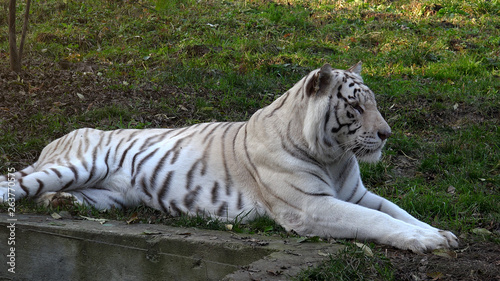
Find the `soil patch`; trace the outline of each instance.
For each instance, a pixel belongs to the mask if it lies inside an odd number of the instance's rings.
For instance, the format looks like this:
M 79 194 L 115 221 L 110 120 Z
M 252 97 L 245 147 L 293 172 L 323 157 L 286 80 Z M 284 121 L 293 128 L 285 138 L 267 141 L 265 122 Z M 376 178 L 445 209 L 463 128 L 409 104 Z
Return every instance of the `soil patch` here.
M 459 249 L 452 253 L 456 253 L 456 257 L 447 255 L 442 256 L 432 253 L 421 255 L 382 246 L 378 248 L 384 252 L 390 260 L 396 271 L 396 280 L 408 281 L 423 280 L 448 280 L 452 281 L 463 280 L 494 281 L 500 280 L 500 249 L 497 244 L 490 242 L 468 238 L 460 240 L 461 245 Z

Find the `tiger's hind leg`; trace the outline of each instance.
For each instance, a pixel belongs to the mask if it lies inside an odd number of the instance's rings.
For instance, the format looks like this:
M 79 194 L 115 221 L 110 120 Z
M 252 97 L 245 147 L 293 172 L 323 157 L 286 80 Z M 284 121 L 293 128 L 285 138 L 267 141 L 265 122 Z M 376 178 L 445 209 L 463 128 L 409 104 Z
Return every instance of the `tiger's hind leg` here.
M 13 180 L 9 177 L 3 177 L 3 181 L 0 184 L 0 203 L 6 201 L 10 198 L 18 200 L 24 197 L 37 197 L 49 192 L 63 192 L 78 189 L 83 189 L 87 187 L 92 186 L 101 181 L 105 178 L 108 172 L 104 174 L 94 167 L 89 171 L 76 165 L 70 164 L 66 166 L 54 166 L 45 168 L 39 171 L 34 171 L 34 169 L 29 167 L 21 172 L 14 174 Z M 15 178 L 16 174 L 19 178 Z
M 124 208 L 137 205 L 126 201 L 120 193 L 113 191 L 105 189 L 97 188 L 89 188 L 82 190 L 78 190 L 66 192 L 71 194 L 77 198 L 79 202 L 83 202 L 84 205 L 92 205 L 98 209 L 103 210 L 114 208 L 124 209 Z
M 14 199 L 15 194 L 16 182 L 21 178 L 25 176 L 34 172 L 34 167 L 36 163 L 29 166 L 20 171 L 14 171 L 11 167 L 6 175 L 0 175 L 0 203 L 7 202 L 10 197 Z
M 0 187 L 2 183 L 6 181 L 18 179 L 23 177 L 34 172 L 34 167 L 36 164 L 35 162 L 34 164 L 27 167 L 20 171 L 11 172 L 10 169 L 7 175 L 0 175 Z

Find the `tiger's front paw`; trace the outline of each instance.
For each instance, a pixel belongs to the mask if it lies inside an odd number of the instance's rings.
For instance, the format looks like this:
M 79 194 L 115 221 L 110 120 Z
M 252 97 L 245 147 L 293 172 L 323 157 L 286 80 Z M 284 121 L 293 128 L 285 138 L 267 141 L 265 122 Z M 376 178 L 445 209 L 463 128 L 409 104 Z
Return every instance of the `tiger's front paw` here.
M 452 233 L 448 231 L 439 230 L 435 229 L 430 229 L 416 228 L 404 234 L 404 238 L 401 240 L 399 245 L 393 245 L 402 249 L 407 249 L 412 251 L 416 253 L 421 253 L 437 249 L 444 248 L 454 248 L 458 247 L 458 240 L 456 236 Z
M 459 246 L 458 239 L 452 232 L 443 230 L 438 230 L 439 233 L 447 239 L 448 243 L 451 248 L 456 248 Z

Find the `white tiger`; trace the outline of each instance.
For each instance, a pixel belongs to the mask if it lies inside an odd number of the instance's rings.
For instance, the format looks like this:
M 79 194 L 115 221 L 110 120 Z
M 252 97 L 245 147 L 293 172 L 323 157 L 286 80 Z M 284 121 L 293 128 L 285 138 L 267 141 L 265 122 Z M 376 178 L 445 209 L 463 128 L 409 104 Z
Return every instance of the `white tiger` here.
M 374 95 L 361 79 L 361 62 L 346 70 L 334 70 L 327 64 L 311 72 L 270 105 L 259 110 L 247 122 L 205 123 L 178 129 L 126 129 L 103 131 L 87 128 L 74 131 L 54 141 L 45 147 L 36 163 L 15 174 L 15 184 L 10 190 L 7 176 L 0 177 L 0 202 L 15 200 L 25 196 L 41 198 L 45 202 L 70 195 L 79 203 L 92 205 L 100 209 L 135 206 L 142 203 L 153 208 L 174 214 L 189 214 L 204 213 L 230 219 L 249 213 L 247 220 L 258 214 L 268 214 L 286 229 L 302 235 L 370 240 L 417 252 L 421 252 L 443 247 L 458 247 L 458 240 L 451 232 L 439 230 L 416 219 L 389 201 L 366 190 L 360 177 L 358 161 L 374 162 L 380 158 L 382 148 L 391 133 L 390 128 L 377 109 Z

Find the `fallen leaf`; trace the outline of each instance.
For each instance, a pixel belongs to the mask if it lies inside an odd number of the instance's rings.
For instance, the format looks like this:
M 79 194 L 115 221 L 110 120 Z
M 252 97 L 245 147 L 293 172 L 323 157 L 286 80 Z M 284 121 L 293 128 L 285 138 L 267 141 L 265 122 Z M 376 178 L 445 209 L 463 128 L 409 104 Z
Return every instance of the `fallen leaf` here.
M 101 219 L 92 218 L 84 216 L 79 216 L 87 220 L 91 221 L 95 221 L 100 223 L 101 224 L 107 223 L 105 222 L 108 220 L 104 219 L 101 218 Z
M 129 224 L 133 223 L 137 220 L 138 220 L 137 212 L 136 212 L 132 214 L 131 218 L 126 221 L 128 225 Z
M 371 249 L 366 245 L 362 243 L 356 242 L 355 241 L 355 245 L 361 249 L 365 254 L 366 255 L 370 257 L 373 257 L 374 255 Z
M 312 236 L 308 237 L 305 237 L 301 239 L 298 240 L 298 243 L 305 243 L 310 242 L 315 243 L 320 242 L 322 241 L 320 237 L 318 236 Z
M 427 273 L 426 274 L 426 275 L 434 280 L 436 280 L 440 279 L 444 277 L 443 273 L 439 272 L 429 272 Z
M 483 235 L 487 236 L 492 234 L 489 230 L 482 228 L 476 228 L 472 230 L 473 233 L 479 235 Z
M 469 248 L 469 246 L 465 247 L 467 248 L 459 249 L 455 250 L 456 253 L 462 253 L 466 252 Z M 467 237 L 463 238 L 464 239 Z
M 60 107 L 66 105 L 67 103 L 58 102 L 54 102 L 53 105 L 53 106 L 58 107 Z
M 326 257 L 330 256 L 330 254 L 328 253 L 320 252 L 322 251 L 318 250 L 318 255 Z
M 455 194 L 456 190 L 456 188 L 450 185 L 447 190 L 447 192 L 451 194 Z
M 457 257 L 457 253 L 451 250 L 447 249 L 437 249 L 432 252 L 435 255 L 443 257 L 452 259 Z
M 62 219 L 62 216 L 57 213 L 53 213 L 51 214 L 52 218 L 53 218 L 57 220 Z

